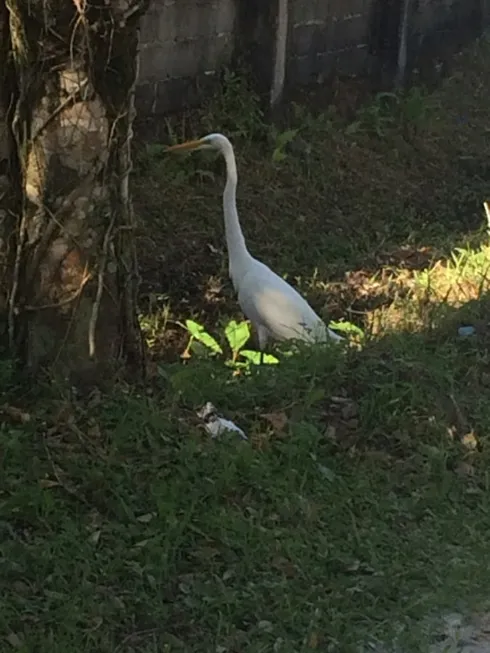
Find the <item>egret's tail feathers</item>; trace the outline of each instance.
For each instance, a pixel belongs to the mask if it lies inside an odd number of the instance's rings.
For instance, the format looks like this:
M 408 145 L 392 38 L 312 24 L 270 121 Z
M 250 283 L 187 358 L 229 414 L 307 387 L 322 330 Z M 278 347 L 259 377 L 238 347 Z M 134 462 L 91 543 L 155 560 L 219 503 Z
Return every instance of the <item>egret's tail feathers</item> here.
M 344 339 L 336 333 L 326 326 L 324 322 L 320 320 L 313 326 L 307 327 L 306 325 L 302 325 L 302 329 L 301 334 L 298 334 L 298 338 L 307 342 L 314 343 L 325 343 L 331 341 L 338 343 L 343 341 Z

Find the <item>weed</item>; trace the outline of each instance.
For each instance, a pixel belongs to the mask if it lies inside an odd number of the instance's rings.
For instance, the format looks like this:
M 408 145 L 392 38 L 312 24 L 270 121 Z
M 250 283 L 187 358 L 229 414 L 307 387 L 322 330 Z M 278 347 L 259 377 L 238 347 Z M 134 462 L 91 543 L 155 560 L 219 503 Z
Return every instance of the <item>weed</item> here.
M 388 129 L 392 128 L 396 123 L 394 107 L 398 102 L 398 97 L 395 93 L 383 92 L 377 94 L 372 102 L 369 103 L 358 110 L 356 120 L 346 127 L 346 135 L 353 135 L 360 131 L 365 131 L 368 133 L 373 133 L 382 139 L 385 136 Z
M 272 161 L 275 163 L 279 163 L 283 161 L 287 158 L 286 148 L 297 136 L 300 130 L 296 129 L 291 129 L 284 131 L 278 131 L 275 127 L 271 127 L 271 136 L 274 143 L 274 147 L 272 155 Z
M 226 326 L 224 330 L 224 334 L 231 351 L 231 358 L 225 360 L 225 364 L 236 370 L 242 369 L 247 371 L 251 364 L 257 365 L 262 362 L 264 364 L 276 364 L 280 361 L 270 354 L 261 355 L 259 351 L 243 349 L 251 335 L 248 323 L 245 321 L 238 323 L 232 319 Z M 186 320 L 185 328 L 190 332 L 190 338 L 187 346 L 181 357 L 189 359 L 191 350 L 198 354 L 203 354 L 203 349 L 195 346 L 198 343 L 204 346 L 204 353 L 210 352 L 213 355 L 223 355 L 223 349 L 219 344 L 202 326 L 191 320 Z
M 250 83 L 251 77 L 246 70 L 235 72 L 225 68 L 219 89 L 206 103 L 203 109 L 202 126 L 205 132 L 221 131 L 227 134 L 232 138 L 254 140 L 263 138 L 266 133 L 266 128 L 260 99 Z
M 399 114 L 403 129 L 419 132 L 426 127 L 430 112 L 433 111 L 433 107 L 426 91 L 419 87 L 413 87 L 400 97 L 399 108 Z
M 429 114 L 431 109 L 427 92 L 423 88 L 413 87 L 406 92 L 380 92 L 370 101 L 357 111 L 357 119 L 348 125 L 345 131 L 347 135 L 353 135 L 363 131 L 374 134 L 380 138 L 385 138 L 390 130 L 400 126 L 406 136 L 412 136 L 426 126 Z

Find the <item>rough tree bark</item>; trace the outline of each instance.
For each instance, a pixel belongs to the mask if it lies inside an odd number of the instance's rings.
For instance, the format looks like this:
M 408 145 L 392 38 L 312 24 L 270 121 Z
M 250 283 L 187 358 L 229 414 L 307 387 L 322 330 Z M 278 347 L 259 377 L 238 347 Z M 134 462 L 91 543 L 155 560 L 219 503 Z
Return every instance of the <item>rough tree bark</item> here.
M 4 300 L 9 343 L 30 370 L 47 369 L 73 382 L 95 380 L 123 363 L 139 374 L 144 370 L 143 347 L 136 312 L 137 273 L 133 232 L 133 213 L 127 184 L 131 166 L 130 149 L 140 16 L 147 9 L 147 0 L 0 0 L 0 26 L 2 30 L 0 50 L 0 126 L 3 112 L 4 138 L 0 138 L 0 157 L 8 159 L 9 184 L 18 191 L 2 197 L 0 167 L 0 217 L 16 215 L 15 204 L 21 198 L 13 239 L 5 239 L 6 221 L 0 222 L 0 275 L 5 256 L 10 255 L 2 289 Z M 3 44 L 9 43 L 11 68 L 2 66 L 8 54 Z M 13 69 L 13 73 L 6 82 L 2 71 Z

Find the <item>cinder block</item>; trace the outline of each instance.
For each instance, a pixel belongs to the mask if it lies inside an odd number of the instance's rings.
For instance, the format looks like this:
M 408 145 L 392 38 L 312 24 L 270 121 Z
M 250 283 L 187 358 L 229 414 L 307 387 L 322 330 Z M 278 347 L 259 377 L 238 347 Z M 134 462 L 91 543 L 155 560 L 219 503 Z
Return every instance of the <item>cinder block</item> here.
M 192 3 L 179 0 L 180 2 L 164 3 L 158 13 L 158 24 L 157 28 L 158 38 L 161 42 L 178 40 L 190 37 L 210 37 L 216 34 L 233 31 L 235 16 L 235 0 L 219 0 L 213 3 L 208 0 L 204 2 L 197 2 L 193 0 Z
M 370 65 L 370 61 L 368 48 L 367 45 L 362 47 L 355 47 L 348 50 L 343 50 L 336 53 L 332 53 L 335 57 L 335 68 L 336 74 L 342 77 L 360 76 L 366 74 Z
M 349 49 L 358 45 L 367 43 L 369 38 L 370 20 L 367 14 L 337 21 L 333 23 L 331 34 L 331 41 L 328 45 L 328 49 L 336 50 Z
M 370 5 L 372 5 L 372 0 L 330 0 L 329 4 L 330 12 L 330 16 L 340 20 L 342 20 L 348 17 L 355 16 L 360 14 L 369 13 Z
M 154 106 L 154 111 L 155 115 L 159 115 L 178 112 L 186 108 L 192 108 L 198 105 L 202 102 L 203 98 L 210 94 L 213 88 L 217 83 L 217 78 L 213 76 L 197 75 L 198 76 L 176 79 L 171 79 L 158 83 L 156 89 L 156 98 Z
M 143 84 L 138 84 L 135 90 L 135 105 L 137 114 L 144 117 L 152 114 L 154 110 L 154 106 L 156 98 L 156 84 L 150 83 L 141 83 Z
M 156 81 L 164 76 L 165 76 L 165 66 L 164 61 L 162 58 L 162 46 L 158 42 L 146 45 L 142 44 L 140 50 L 139 59 L 139 79 L 141 83 Z
M 331 0 L 289 0 L 289 16 L 291 25 L 293 28 L 302 24 L 307 24 L 316 21 L 326 21 L 331 15 Z
M 206 51 L 203 55 L 202 63 L 204 64 L 199 68 L 199 72 L 204 72 L 207 70 L 215 70 L 228 64 L 232 58 L 235 40 L 234 34 L 231 32 L 223 32 L 223 33 L 216 35 L 211 38 L 207 39 Z
M 331 52 L 323 52 L 318 54 L 317 55 L 317 67 L 321 76 L 323 80 L 331 78 L 336 71 L 337 65 L 337 60 L 335 55 Z
M 159 39 L 159 24 L 161 11 L 159 11 L 154 8 L 150 8 L 143 17 L 141 21 L 140 37 L 142 45 L 152 44 Z
M 197 104 L 199 99 L 196 90 L 195 79 L 189 77 L 177 79 L 171 79 L 159 82 L 157 86 L 155 109 L 155 114 L 173 113 L 184 109 L 189 106 L 193 106 Z
M 486 26 L 485 27 L 490 25 L 490 0 L 482 0 L 482 18 L 483 26 Z
M 202 61 L 202 53 L 206 48 L 206 39 L 202 38 L 189 39 L 174 41 L 168 41 L 159 45 L 159 50 L 161 59 L 160 70 L 158 81 L 170 78 L 180 78 L 194 75 L 199 72 Z
M 286 74 L 286 86 L 290 88 L 299 85 L 304 85 L 317 83 L 320 77 L 327 78 L 331 75 L 335 67 L 336 60 L 334 54 L 325 51 L 318 53 L 311 53 L 308 55 L 296 56 L 289 59 L 287 63 Z
M 290 56 L 301 56 L 313 53 L 324 52 L 328 47 L 328 43 L 330 34 L 329 25 L 325 22 L 318 24 L 303 24 L 293 28 L 290 34 L 288 45 L 288 52 Z
M 286 86 L 291 87 L 308 84 L 314 81 L 316 75 L 314 70 L 315 64 L 314 58 L 309 55 L 302 55 L 289 58 L 286 65 Z

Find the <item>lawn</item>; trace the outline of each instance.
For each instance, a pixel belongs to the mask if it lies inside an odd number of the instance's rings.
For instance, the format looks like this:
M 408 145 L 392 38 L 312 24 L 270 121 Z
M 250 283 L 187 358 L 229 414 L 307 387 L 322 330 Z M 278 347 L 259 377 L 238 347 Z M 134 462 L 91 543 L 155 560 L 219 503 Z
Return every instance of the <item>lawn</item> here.
M 469 615 L 487 610 L 490 593 L 490 490 L 489 483 L 490 377 L 488 299 L 489 248 L 482 203 L 488 192 L 490 42 L 484 39 L 455 59 L 450 75 L 433 94 L 417 88 L 404 95 L 368 97 L 348 110 L 294 105 L 279 127 L 265 125 L 256 98 L 239 75 L 228 75 L 223 89 L 198 112 L 165 122 L 167 142 L 220 130 L 231 136 L 238 152 L 239 210 L 250 250 L 299 287 L 319 313 L 351 329 L 350 347 L 274 348 L 279 364 L 257 366 L 230 352 L 225 331 L 231 320 L 243 321 L 228 281 L 220 198 L 223 182 L 223 162 L 203 155 L 169 157 L 158 144 L 137 144 L 133 189 L 139 224 L 138 242 L 142 278 L 141 321 L 151 352 L 150 379 L 146 386 L 122 386 L 108 395 L 96 391 L 82 401 L 67 391 L 42 388 L 26 393 L 8 364 L 0 365 L 0 381 L 8 403 L 2 410 L 0 505 L 0 650 L 33 653 L 265 653 L 429 651 L 446 611 Z M 208 400 L 246 432 L 248 442 L 231 433 L 212 440 L 195 413 Z M 185 320 L 193 320 L 217 341 L 221 354 L 190 342 Z

